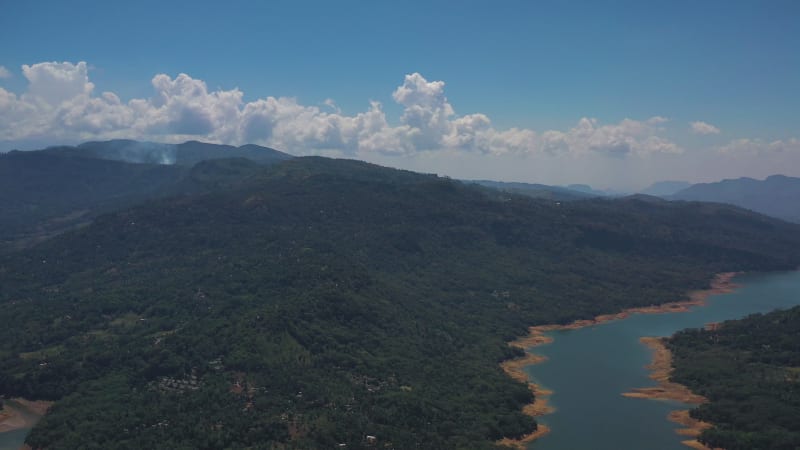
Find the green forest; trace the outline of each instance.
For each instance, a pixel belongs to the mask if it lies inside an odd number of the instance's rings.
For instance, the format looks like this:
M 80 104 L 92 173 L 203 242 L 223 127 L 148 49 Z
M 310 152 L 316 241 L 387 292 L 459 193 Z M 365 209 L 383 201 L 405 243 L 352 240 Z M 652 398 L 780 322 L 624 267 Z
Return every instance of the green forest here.
M 711 401 L 691 411 L 692 417 L 713 423 L 714 427 L 704 431 L 698 440 L 711 447 L 732 450 L 794 450 L 800 447 L 800 333 L 800 306 L 787 310 L 749 316 L 740 320 L 726 321 L 714 330 L 693 329 L 682 331 L 669 339 L 668 345 L 673 353 L 674 370 L 670 379 L 687 386 Z
M 189 171 L 190 167 L 207 160 L 230 159 L 227 165 L 241 168 L 244 163 L 252 168 L 291 159 L 290 155 L 268 148 L 251 145 L 237 147 L 209 144 L 193 141 L 173 145 L 121 140 L 101 142 L 89 142 L 76 146 L 58 146 L 36 151 L 14 151 L 0 154 L 0 253 L 24 248 L 73 228 L 87 224 L 101 214 L 119 210 L 154 198 L 215 188 L 213 183 L 196 184 L 192 180 L 203 175 L 201 170 Z M 216 166 L 215 174 L 225 174 L 225 180 L 234 181 L 237 177 L 222 163 Z M 168 156 L 174 160 L 174 164 L 158 164 Z
M 628 308 L 684 299 L 686 291 L 705 287 L 716 272 L 784 270 L 800 265 L 800 227 L 730 206 L 683 202 L 668 203 L 644 197 L 557 202 L 505 193 L 434 176 L 390 169 L 354 161 L 308 157 L 259 168 L 239 159 L 197 164 L 169 196 L 98 217 L 90 224 L 0 259 L 0 356 L 0 391 L 7 396 L 54 400 L 55 405 L 30 434 L 27 443 L 35 448 L 281 448 L 304 449 L 328 448 L 471 449 L 492 448 L 502 436 L 518 437 L 536 429 L 536 421 L 520 412 L 532 399 L 531 391 L 502 372 L 499 363 L 522 352 L 506 345 L 532 325 L 568 322 Z

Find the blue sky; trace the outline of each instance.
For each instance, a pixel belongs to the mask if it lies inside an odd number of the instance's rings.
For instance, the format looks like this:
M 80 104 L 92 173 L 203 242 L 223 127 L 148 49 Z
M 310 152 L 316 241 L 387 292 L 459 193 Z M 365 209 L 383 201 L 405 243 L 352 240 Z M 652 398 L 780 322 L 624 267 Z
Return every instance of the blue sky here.
M 191 138 L 236 144 L 253 141 L 298 154 L 331 154 L 455 176 L 560 183 L 585 181 L 605 187 L 634 188 L 665 177 L 693 181 L 745 175 L 761 177 L 777 171 L 800 176 L 800 1 L 537 2 L 533 1 L 391 2 L 346 1 L 188 2 L 3 1 L 0 17 L 0 91 L 0 120 L 0 150 L 119 137 L 172 141 Z M 214 98 L 215 93 L 238 92 L 238 100 Z M 112 92 L 121 106 L 109 105 L 102 97 Z M 198 82 L 205 86 L 205 94 L 191 91 Z M 371 101 L 380 102 L 380 114 L 374 112 Z M 165 74 L 159 91 L 154 79 Z

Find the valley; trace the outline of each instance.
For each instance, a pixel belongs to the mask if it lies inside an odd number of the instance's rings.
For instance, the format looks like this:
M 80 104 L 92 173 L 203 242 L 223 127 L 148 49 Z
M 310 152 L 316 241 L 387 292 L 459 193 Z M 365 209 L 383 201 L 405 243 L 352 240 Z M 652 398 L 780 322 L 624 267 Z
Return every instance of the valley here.
M 0 256 L 0 321 L 9 325 L 0 331 L 0 390 L 5 396 L 54 401 L 53 407 L 25 439 L 33 448 L 220 447 L 268 446 L 294 448 L 360 447 L 366 442 L 386 448 L 494 448 L 499 440 L 524 437 L 540 427 L 523 409 L 535 399 L 525 383 L 507 376 L 499 364 L 525 353 L 507 345 L 532 326 L 567 323 L 686 299 L 687 290 L 705 288 L 714 273 L 787 270 L 800 266 L 798 226 L 726 205 L 653 201 L 645 197 L 576 199 L 567 201 L 522 196 L 443 178 L 348 160 L 304 156 L 266 165 L 240 158 L 204 161 L 182 171 L 163 189 L 123 207 L 99 211 L 90 221 L 30 247 Z M 172 170 L 171 166 L 133 165 L 135 170 Z

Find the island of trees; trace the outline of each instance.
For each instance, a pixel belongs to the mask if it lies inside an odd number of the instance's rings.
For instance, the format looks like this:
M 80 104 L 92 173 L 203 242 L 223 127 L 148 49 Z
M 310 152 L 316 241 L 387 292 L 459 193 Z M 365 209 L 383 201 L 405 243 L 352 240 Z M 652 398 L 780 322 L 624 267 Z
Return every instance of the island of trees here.
M 685 385 L 709 399 L 709 403 L 703 404 L 690 412 L 692 417 L 711 423 L 715 426 L 704 431 L 698 440 L 710 447 L 731 450 L 794 450 L 800 447 L 800 332 L 800 306 L 787 310 L 749 316 L 741 320 L 729 321 L 704 329 L 691 329 L 680 332 L 668 340 L 667 344 L 673 354 L 674 371 L 671 376 L 672 380 Z

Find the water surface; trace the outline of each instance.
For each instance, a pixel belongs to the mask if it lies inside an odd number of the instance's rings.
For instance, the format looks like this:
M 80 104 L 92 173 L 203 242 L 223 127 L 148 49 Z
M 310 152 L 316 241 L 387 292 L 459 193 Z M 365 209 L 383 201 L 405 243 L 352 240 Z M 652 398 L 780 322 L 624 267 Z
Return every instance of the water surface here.
M 546 333 L 554 338 L 553 343 L 531 350 L 549 358 L 546 362 L 524 368 L 530 377 L 543 387 L 554 391 L 549 402 L 557 411 L 537 419 L 551 428 L 551 433 L 529 445 L 530 449 L 540 450 L 607 449 L 688 450 L 680 441 L 686 438 L 674 433 L 679 426 L 666 419 L 670 411 L 693 407 L 679 402 L 630 398 L 620 395 L 635 388 L 656 386 L 644 367 L 652 361 L 652 352 L 638 340 L 644 336 L 668 336 L 688 327 L 701 327 L 708 323 L 740 318 L 753 313 L 784 309 L 800 304 L 800 272 L 739 276 L 734 281 L 742 286 L 734 292 L 709 297 L 705 306 L 695 307 L 687 313 L 637 314 L 625 319 L 574 330 L 563 330 Z

